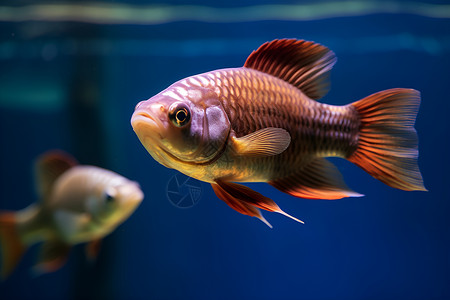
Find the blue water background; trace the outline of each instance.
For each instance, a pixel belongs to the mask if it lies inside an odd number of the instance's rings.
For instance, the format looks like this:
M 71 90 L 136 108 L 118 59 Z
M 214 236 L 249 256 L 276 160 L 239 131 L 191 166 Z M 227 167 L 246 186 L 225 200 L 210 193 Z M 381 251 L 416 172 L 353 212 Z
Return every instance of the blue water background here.
M 74 246 L 66 265 L 60 271 L 35 278 L 30 271 L 39 251 L 38 245 L 31 247 L 9 279 L 0 283 L 0 299 L 335 299 L 450 299 L 450 239 L 449 150 L 450 22 L 448 17 L 439 18 L 407 13 L 360 14 L 354 16 L 330 17 L 307 20 L 269 20 L 230 22 L 205 22 L 193 20 L 172 20 L 161 24 L 133 25 L 133 18 L 123 24 L 98 24 L 78 22 L 0 21 L 0 209 L 18 210 L 37 200 L 32 171 L 34 160 L 38 155 L 50 149 L 63 149 L 73 154 L 82 164 L 92 164 L 113 170 L 140 183 L 146 196 L 137 211 L 113 233 L 104 239 L 99 257 L 95 263 L 87 262 L 82 245 Z M 249 53 L 264 42 L 276 38 L 298 38 L 316 41 L 327 46 L 337 54 L 338 61 L 331 74 L 331 90 L 321 101 L 331 104 L 346 104 L 381 90 L 397 87 L 414 88 L 422 92 L 422 102 L 415 127 L 420 138 L 420 166 L 428 192 L 405 192 L 388 187 L 349 162 L 333 158 L 349 186 L 367 196 L 331 201 L 298 199 L 282 193 L 263 183 L 248 185 L 273 199 L 287 212 L 305 221 L 304 226 L 276 213 L 263 213 L 275 228 L 271 229 L 258 220 L 238 214 L 216 197 L 208 184 L 202 183 L 201 200 L 191 208 L 179 209 L 170 203 L 166 195 L 167 183 L 178 171 L 168 169 L 154 161 L 142 146 L 132 130 L 129 120 L 136 104 L 154 95 L 172 83 L 187 76 L 220 68 L 242 66 Z M 189 4 L 228 8 L 242 7 L 272 2 L 239 1 L 223 3 L 199 2 Z M 129 5 L 149 4 L 130 0 Z M 172 1 L 167 5 L 180 5 L 181 1 Z M 430 1 L 443 6 L 445 1 Z M 31 4 L 23 1 L 9 5 Z

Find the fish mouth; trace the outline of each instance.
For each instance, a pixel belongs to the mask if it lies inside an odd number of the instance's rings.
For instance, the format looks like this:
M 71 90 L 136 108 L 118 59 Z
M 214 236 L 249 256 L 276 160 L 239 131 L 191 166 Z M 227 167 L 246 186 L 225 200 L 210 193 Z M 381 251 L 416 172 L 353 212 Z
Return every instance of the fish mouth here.
M 120 197 L 118 202 L 120 209 L 125 216 L 129 215 L 136 210 L 136 209 L 140 204 L 144 198 L 144 194 L 137 182 L 128 182 L 130 183 L 118 187 Z
M 129 194 L 126 201 L 125 205 L 131 209 L 133 209 L 137 207 L 142 201 L 144 197 L 144 195 L 138 184 L 134 184 L 134 185 L 127 188 L 131 191 L 129 191 Z
M 133 129 L 139 138 L 150 138 L 154 140 L 157 138 L 163 139 L 161 132 L 164 127 L 162 123 L 157 119 L 153 117 L 145 111 L 137 111 L 133 113 L 131 120 L 131 124 Z
M 161 141 L 165 138 L 164 137 L 161 132 L 163 131 L 165 127 L 161 121 L 151 116 L 148 112 L 144 111 L 135 111 L 132 116 L 131 120 L 131 124 L 135 133 L 138 137 L 144 147 L 155 160 L 166 167 L 171 168 L 167 161 L 165 155 L 172 156 L 163 146 Z

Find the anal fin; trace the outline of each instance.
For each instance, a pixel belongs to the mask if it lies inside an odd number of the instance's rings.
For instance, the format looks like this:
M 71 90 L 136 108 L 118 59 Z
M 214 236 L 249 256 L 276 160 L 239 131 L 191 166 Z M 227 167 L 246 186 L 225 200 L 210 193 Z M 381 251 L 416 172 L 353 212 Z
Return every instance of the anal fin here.
M 59 240 L 53 239 L 47 241 L 43 243 L 38 261 L 33 270 L 37 275 L 52 272 L 57 270 L 64 265 L 67 259 L 70 250 L 70 246 Z
M 324 199 L 329 200 L 340 199 L 346 197 L 361 197 L 362 195 L 351 190 L 345 183 L 340 172 L 337 169 L 332 163 L 323 158 L 316 158 L 304 168 L 293 174 L 283 178 L 270 181 L 268 183 L 283 192 L 300 198 L 319 199 Z

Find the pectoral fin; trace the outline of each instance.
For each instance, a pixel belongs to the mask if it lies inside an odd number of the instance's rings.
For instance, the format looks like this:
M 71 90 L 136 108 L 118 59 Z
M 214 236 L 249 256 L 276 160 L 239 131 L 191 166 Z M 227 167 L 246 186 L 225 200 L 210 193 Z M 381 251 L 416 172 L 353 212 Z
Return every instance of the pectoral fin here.
M 297 197 L 313 199 L 325 199 L 330 200 L 339 199 L 345 197 L 361 197 L 362 195 L 351 190 L 345 183 L 340 173 L 335 166 L 324 158 L 317 158 L 308 165 L 294 174 L 287 177 L 271 181 L 268 183 L 281 191 Z
M 56 271 L 58 269 L 63 266 L 67 259 L 70 250 L 70 246 L 63 242 L 55 239 L 44 242 L 42 246 L 40 255 L 39 256 L 38 262 L 32 270 L 38 275 L 45 273 Z
M 291 139 L 290 134 L 284 129 L 280 128 L 268 127 L 238 138 L 234 137 L 232 139 L 232 149 L 237 153 L 241 155 L 258 156 L 270 156 L 279 154 L 283 152 L 289 146 Z
M 101 243 L 101 239 L 97 239 L 90 241 L 86 246 L 86 255 L 89 260 L 90 261 L 94 261 L 97 257 L 100 250 Z

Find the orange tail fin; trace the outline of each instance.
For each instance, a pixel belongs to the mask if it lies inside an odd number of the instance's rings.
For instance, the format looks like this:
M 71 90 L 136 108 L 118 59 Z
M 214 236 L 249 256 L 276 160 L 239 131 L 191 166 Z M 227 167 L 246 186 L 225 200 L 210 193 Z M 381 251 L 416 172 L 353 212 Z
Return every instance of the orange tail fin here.
M 16 229 L 16 222 L 15 213 L 11 212 L 0 212 L 0 243 L 1 247 L 2 259 L 1 278 L 4 279 L 9 276 L 11 272 L 12 272 L 22 256 L 25 250 L 25 246 L 23 244 L 20 240 L 18 233 Z
M 379 92 L 351 104 L 358 112 L 360 116 L 361 126 L 358 146 L 355 152 L 347 158 L 370 174 L 375 178 L 392 187 L 409 191 L 417 190 L 426 191 L 417 162 L 418 154 L 418 140 L 414 125 L 420 102 L 420 94 L 417 90 L 397 88 Z

